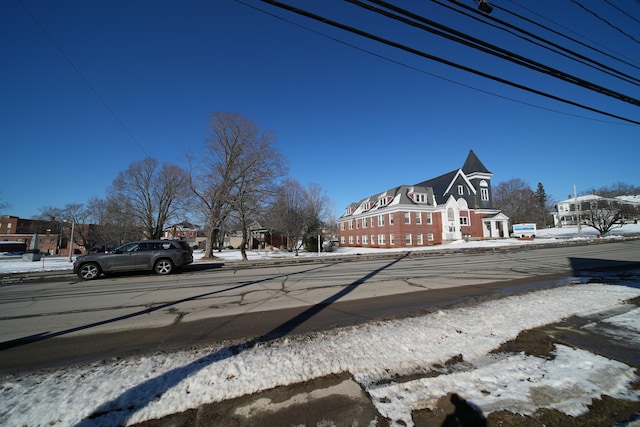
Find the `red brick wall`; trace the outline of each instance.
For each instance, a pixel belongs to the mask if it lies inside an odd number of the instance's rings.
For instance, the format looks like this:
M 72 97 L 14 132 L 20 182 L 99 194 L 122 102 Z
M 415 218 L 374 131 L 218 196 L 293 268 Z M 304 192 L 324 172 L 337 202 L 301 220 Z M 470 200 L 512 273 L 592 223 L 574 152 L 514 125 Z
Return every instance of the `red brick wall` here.
M 432 212 L 432 224 L 427 224 L 427 213 L 421 211 L 422 217 L 422 224 L 416 224 L 416 212 L 410 212 L 410 224 L 405 224 L 405 211 L 397 211 L 393 213 L 394 219 L 393 224 L 390 224 L 389 217 L 389 213 L 384 213 L 384 226 L 378 226 L 378 214 L 368 217 L 367 229 L 362 227 L 362 218 L 353 219 L 353 229 L 349 230 L 348 221 L 344 221 L 344 230 L 339 226 L 339 240 L 341 245 L 355 247 L 390 248 L 407 247 L 406 242 L 406 234 L 410 233 L 412 237 L 411 247 L 435 245 L 442 243 L 442 218 L 440 212 Z M 378 244 L 378 234 L 385 234 L 385 244 Z M 422 233 L 423 239 L 422 244 L 418 246 L 417 235 Z M 363 244 L 362 235 L 367 235 L 368 240 L 368 244 Z M 390 239 L 392 233 L 396 240 L 392 246 Z M 429 242 L 428 237 L 429 233 L 433 234 L 433 240 Z M 349 236 L 353 236 L 353 243 L 349 242 Z M 360 241 L 357 240 L 357 236 L 360 236 Z M 373 234 L 374 240 L 370 241 Z M 373 228 L 371 223 L 373 220 Z M 358 223 L 356 227 L 356 220 Z

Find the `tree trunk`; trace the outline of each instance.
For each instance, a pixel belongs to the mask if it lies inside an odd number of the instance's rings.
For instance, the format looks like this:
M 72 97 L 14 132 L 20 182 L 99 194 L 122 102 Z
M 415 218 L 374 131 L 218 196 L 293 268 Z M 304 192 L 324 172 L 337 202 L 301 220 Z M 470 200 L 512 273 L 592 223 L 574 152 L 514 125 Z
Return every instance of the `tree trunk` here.
M 248 238 L 248 234 L 246 228 L 247 227 L 243 227 L 242 234 L 241 249 L 240 247 L 241 253 L 241 259 L 244 261 L 248 260 L 246 249 Z
M 215 241 L 215 228 L 211 227 L 208 233 L 207 239 L 206 242 L 205 253 L 204 258 L 213 258 L 213 245 Z

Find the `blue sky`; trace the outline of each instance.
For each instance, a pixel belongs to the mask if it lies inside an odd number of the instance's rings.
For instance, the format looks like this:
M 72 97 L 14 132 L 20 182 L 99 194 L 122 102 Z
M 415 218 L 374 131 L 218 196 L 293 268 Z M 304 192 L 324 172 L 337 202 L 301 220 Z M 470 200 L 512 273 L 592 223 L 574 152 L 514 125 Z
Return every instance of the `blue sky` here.
M 117 174 L 146 156 L 183 165 L 185 153 L 197 154 L 209 134 L 208 113 L 222 110 L 239 113 L 277 134 L 277 146 L 288 160 L 289 175 L 304 184 L 318 183 L 333 202 L 336 216 L 350 203 L 401 184 L 414 184 L 461 167 L 471 148 L 493 174 L 492 184 L 520 177 L 534 189 L 541 181 L 550 197 L 562 201 L 577 185 L 578 192 L 619 182 L 639 185 L 640 126 L 608 117 L 505 86 L 363 38 L 255 0 L 206 2 L 126 1 L 93 2 L 79 1 L 7 0 L 0 3 L 0 140 L 2 144 L 2 179 L 0 200 L 12 206 L 1 213 L 28 218 L 39 214 L 39 208 L 86 202 L 93 196 L 102 197 Z M 310 2 L 287 0 L 291 4 L 464 65 L 640 122 L 640 108 L 527 70 L 416 29 L 412 29 L 342 1 Z M 572 0 L 544 0 L 532 2 L 497 0 L 491 4 L 537 21 L 632 63 L 626 65 L 565 40 L 559 43 L 640 79 L 640 24 L 610 5 L 616 4 L 631 16 L 640 17 L 640 1 L 579 0 L 612 25 L 595 18 Z M 431 1 L 411 9 L 432 19 L 606 87 L 640 98 L 639 87 L 574 63 L 450 11 Z M 491 16 L 531 28 L 496 7 Z M 535 29 L 536 34 L 558 41 L 557 37 Z M 473 0 L 459 1 L 473 7 Z M 405 6 L 416 2 L 396 1 Z

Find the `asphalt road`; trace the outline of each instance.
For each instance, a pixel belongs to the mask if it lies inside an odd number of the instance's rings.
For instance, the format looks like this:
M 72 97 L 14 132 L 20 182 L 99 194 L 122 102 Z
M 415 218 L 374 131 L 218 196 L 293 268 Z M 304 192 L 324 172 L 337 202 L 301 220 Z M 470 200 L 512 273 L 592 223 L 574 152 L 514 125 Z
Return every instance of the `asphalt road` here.
M 179 274 L 164 276 L 142 274 L 110 277 L 84 283 L 69 275 L 51 279 L 0 285 L 0 372 L 4 373 L 62 366 L 147 352 L 162 351 L 227 340 L 234 341 L 268 338 L 365 322 L 374 319 L 406 316 L 466 303 L 476 300 L 562 284 L 601 271 L 640 267 L 640 240 L 626 240 L 620 242 L 571 245 L 534 249 L 502 250 L 455 253 L 402 253 L 380 257 L 319 258 L 312 262 L 289 264 L 267 263 L 250 267 L 240 264 L 197 264 Z

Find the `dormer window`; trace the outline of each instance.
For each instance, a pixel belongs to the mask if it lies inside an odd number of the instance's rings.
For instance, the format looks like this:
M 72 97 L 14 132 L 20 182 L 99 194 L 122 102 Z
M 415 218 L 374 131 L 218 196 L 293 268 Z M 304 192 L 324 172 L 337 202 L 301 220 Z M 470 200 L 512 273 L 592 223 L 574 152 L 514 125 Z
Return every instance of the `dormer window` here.
M 426 203 L 428 202 L 428 198 L 427 194 L 421 193 L 410 193 L 409 196 L 414 202 L 419 203 Z
M 378 202 L 379 206 L 385 206 L 387 205 L 389 201 L 389 197 L 382 197 L 378 199 Z
M 371 202 L 369 201 L 362 203 L 362 208 L 363 210 L 367 210 L 371 209 Z

